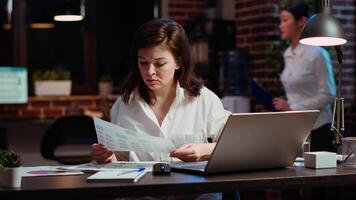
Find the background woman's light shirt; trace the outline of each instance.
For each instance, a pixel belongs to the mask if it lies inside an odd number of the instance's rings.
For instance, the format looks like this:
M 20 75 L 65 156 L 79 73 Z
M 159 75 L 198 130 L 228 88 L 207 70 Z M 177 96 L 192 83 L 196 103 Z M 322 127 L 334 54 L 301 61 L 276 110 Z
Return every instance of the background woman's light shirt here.
M 282 73 L 281 78 L 291 110 L 302 110 L 315 109 L 322 110 L 313 128 L 314 129 L 331 122 L 331 103 L 335 100 L 336 90 L 333 71 L 330 58 L 330 57 L 324 48 L 299 44 L 293 51 L 291 47 L 289 47 L 284 54 L 285 62 L 285 67 Z

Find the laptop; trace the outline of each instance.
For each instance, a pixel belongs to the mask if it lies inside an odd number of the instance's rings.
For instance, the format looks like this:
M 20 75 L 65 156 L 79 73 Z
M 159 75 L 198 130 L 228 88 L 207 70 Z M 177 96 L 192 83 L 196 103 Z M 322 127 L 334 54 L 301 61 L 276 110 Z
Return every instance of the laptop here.
M 304 142 L 307 138 L 318 116 L 320 111 L 316 110 L 310 110 L 308 111 L 269 112 L 251 113 L 234 113 L 230 115 L 209 160 L 200 162 L 187 162 L 171 163 L 172 170 L 178 172 L 182 172 L 200 174 L 209 174 L 256 170 L 287 167 L 292 165 L 301 149 Z

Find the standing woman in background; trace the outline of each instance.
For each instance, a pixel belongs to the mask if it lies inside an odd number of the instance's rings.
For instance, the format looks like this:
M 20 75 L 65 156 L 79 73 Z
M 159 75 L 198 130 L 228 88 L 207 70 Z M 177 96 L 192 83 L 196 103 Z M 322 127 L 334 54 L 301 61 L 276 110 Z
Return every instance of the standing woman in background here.
M 310 151 L 336 151 L 335 146 L 333 144 L 333 135 L 330 130 L 332 118 L 331 105 L 335 98 L 336 90 L 332 63 L 329 55 L 327 51 L 320 47 L 305 45 L 299 43 L 301 30 L 308 17 L 308 6 L 302 2 L 298 3 L 290 4 L 283 9 L 280 16 L 280 35 L 282 40 L 289 40 L 290 45 L 284 53 L 285 66 L 280 78 L 285 90 L 287 100 L 280 98 L 275 98 L 273 101 L 275 108 L 280 111 L 299 110 L 306 110 L 315 109 L 321 111 L 311 133 L 311 142 Z

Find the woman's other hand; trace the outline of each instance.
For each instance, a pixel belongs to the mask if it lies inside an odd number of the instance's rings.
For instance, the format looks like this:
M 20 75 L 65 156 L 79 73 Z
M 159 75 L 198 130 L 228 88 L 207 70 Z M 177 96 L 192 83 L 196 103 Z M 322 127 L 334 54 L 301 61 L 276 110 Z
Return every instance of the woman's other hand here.
M 291 109 L 288 103 L 285 99 L 281 98 L 274 98 L 273 100 L 273 104 L 276 110 L 281 111 L 291 111 Z
M 100 144 L 92 144 L 91 149 L 91 153 L 93 160 L 94 160 L 99 164 L 107 163 L 117 161 L 117 159 L 114 153 L 105 147 L 104 145 Z
M 203 144 L 185 144 L 181 146 L 175 150 L 170 153 L 170 156 L 178 158 L 186 162 L 190 162 L 209 159 L 212 152 L 215 147 L 216 143 L 209 143 L 205 144 L 201 143 Z

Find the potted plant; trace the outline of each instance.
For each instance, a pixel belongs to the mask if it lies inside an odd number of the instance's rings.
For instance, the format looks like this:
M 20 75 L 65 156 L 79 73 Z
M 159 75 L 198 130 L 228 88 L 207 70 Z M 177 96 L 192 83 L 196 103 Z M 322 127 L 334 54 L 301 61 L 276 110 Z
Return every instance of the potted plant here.
M 111 75 L 107 75 L 107 74 L 105 75 L 101 75 L 99 81 L 99 94 L 100 96 L 104 96 L 112 94 L 113 85 L 112 83 L 112 79 Z
M 1 150 L 0 151 L 0 186 L 3 187 L 9 187 L 13 188 L 20 187 L 21 185 L 22 171 L 21 156 L 17 153 L 13 151 Z
M 69 71 L 49 70 L 41 71 L 43 70 L 38 70 L 33 73 L 33 77 L 35 89 L 35 95 L 39 96 L 42 95 L 70 95 L 71 93 L 71 75 Z

